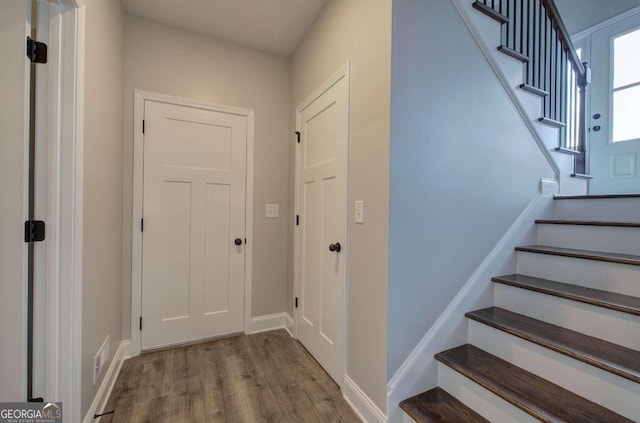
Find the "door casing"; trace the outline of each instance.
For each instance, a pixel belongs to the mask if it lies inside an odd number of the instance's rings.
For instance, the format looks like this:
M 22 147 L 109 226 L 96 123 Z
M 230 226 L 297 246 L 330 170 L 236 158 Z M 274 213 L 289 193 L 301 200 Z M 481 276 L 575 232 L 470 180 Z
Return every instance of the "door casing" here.
M 226 113 L 233 113 L 247 118 L 247 146 L 246 169 L 245 234 L 248 241 L 245 245 L 244 312 L 244 331 L 248 333 L 251 321 L 252 297 L 253 230 L 253 197 L 254 175 L 254 111 L 249 109 L 205 102 L 140 90 L 135 90 L 134 109 L 134 131 L 133 164 L 133 207 L 132 230 L 131 323 L 131 335 L 130 356 L 138 356 L 141 351 L 141 336 L 138 317 L 142 315 L 142 233 L 140 229 L 140 221 L 143 216 L 143 170 L 144 158 L 142 124 L 144 116 L 144 104 L 146 100 L 166 103 Z
M 296 131 L 300 131 L 301 119 L 301 114 L 303 110 L 341 79 L 345 78 L 347 86 L 347 102 L 350 103 L 350 83 L 351 65 L 348 61 L 299 105 L 296 109 Z M 349 253 L 348 248 L 344 250 L 345 258 L 344 312 L 343 349 L 343 356 L 342 377 L 339 384 L 342 390 L 344 386 L 344 380 L 347 373 L 348 307 L 349 263 Z M 299 250 L 301 244 L 299 226 L 296 226 L 294 238 L 294 283 L 293 290 L 294 298 L 299 297 L 301 290 L 299 277 L 300 257 Z M 350 193 L 349 188 L 349 173 L 350 167 L 349 163 L 350 141 L 350 108 L 349 106 L 347 120 L 347 144 L 346 159 L 347 167 L 346 171 L 347 213 L 347 230 L 345 236 L 345 244 L 349 246 L 349 218 L 348 214 Z M 301 158 L 300 146 L 296 143 L 295 172 L 295 214 L 299 215 L 301 209 L 299 184 L 300 180 Z M 298 329 L 299 309 L 294 306 L 293 313 L 294 324 L 293 329 L 293 336 L 298 340 Z

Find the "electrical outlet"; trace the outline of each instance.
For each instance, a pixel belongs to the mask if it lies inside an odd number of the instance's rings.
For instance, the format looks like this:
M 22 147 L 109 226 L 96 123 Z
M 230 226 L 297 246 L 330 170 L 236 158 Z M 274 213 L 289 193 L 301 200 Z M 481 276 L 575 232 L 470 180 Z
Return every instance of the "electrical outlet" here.
M 104 365 L 108 362 L 110 353 L 109 347 L 110 345 L 110 336 L 108 335 L 98 351 L 94 357 L 93 368 L 93 386 L 95 386 L 99 379 L 102 374 Z
M 354 215 L 354 219 L 356 224 L 364 224 L 364 201 L 360 200 L 356 201 L 355 200 Z

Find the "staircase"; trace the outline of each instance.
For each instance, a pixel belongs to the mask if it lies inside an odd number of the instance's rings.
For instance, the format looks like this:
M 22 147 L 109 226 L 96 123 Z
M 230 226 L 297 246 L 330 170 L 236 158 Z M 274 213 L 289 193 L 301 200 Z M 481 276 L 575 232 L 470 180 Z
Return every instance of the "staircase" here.
M 430 422 L 629 422 L 640 421 L 640 195 L 621 196 L 555 197 L 552 219 L 536 220 L 537 245 L 516 247 L 517 268 L 515 274 L 493 277 L 494 307 L 467 312 L 468 339 L 466 344 L 436 354 L 439 386 L 402 402 L 400 406 L 406 414 L 405 421 Z
M 571 157 L 571 178 L 587 180 L 593 178 L 588 174 L 586 132 L 586 94 L 591 78 L 587 64 L 582 62 L 572 43 L 553 0 L 475 0 L 463 0 L 466 9 L 475 9 L 475 15 L 489 18 L 493 25 L 474 19 L 482 30 L 484 41 L 491 47 L 499 33 L 497 52 L 513 61 L 519 70 L 512 72 L 513 66 L 499 59 L 500 67 L 509 80 L 509 85 L 525 95 L 518 94 L 529 116 L 536 124 L 537 130 L 546 141 L 556 139 L 550 151 Z M 556 156 L 555 160 L 564 171 L 564 160 Z

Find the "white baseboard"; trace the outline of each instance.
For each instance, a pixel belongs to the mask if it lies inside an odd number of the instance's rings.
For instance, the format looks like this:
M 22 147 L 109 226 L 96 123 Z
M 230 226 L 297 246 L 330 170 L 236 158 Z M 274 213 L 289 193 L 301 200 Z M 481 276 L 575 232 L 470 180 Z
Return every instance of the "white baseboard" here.
M 387 417 L 364 392 L 348 375 L 345 375 L 343 391 L 343 396 L 346 401 L 363 422 L 368 423 L 387 423 Z
M 120 343 L 116 351 L 109 367 L 94 399 L 82 423 L 88 423 L 99 422 L 101 419 L 94 419 L 94 415 L 103 411 L 108 401 L 124 361 L 127 357 L 126 352 L 130 347 L 130 340 L 125 340 Z
M 285 312 L 282 313 L 253 317 L 252 318 L 247 331 L 246 334 L 253 334 L 280 329 L 287 329 L 291 333 L 287 327 L 293 327 L 293 320 L 289 314 Z
M 439 352 L 467 342 L 468 335 L 465 313 L 472 310 L 494 305 L 493 290 L 491 277 L 501 274 L 514 272 L 516 268 L 514 249 L 516 245 L 526 243 L 535 243 L 535 218 L 549 217 L 552 212 L 552 197 L 539 193 L 517 219 L 464 285 L 453 300 L 432 326 L 388 383 L 387 389 L 389 418 L 394 422 L 402 421 L 402 415 L 397 404 L 403 400 L 438 385 L 437 367 L 434 355 Z
M 295 338 L 294 333 L 294 325 L 295 323 L 293 318 L 287 313 L 284 314 L 286 314 L 285 319 L 285 329 L 289 334 L 292 338 Z

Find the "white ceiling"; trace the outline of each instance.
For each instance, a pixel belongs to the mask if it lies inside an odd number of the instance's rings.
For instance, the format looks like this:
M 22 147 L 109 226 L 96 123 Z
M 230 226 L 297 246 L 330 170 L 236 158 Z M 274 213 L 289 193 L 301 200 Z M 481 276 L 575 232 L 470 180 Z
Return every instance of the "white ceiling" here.
M 125 10 L 129 13 L 188 30 L 213 36 L 243 45 L 283 56 L 289 56 L 309 29 L 327 0 L 123 0 Z

